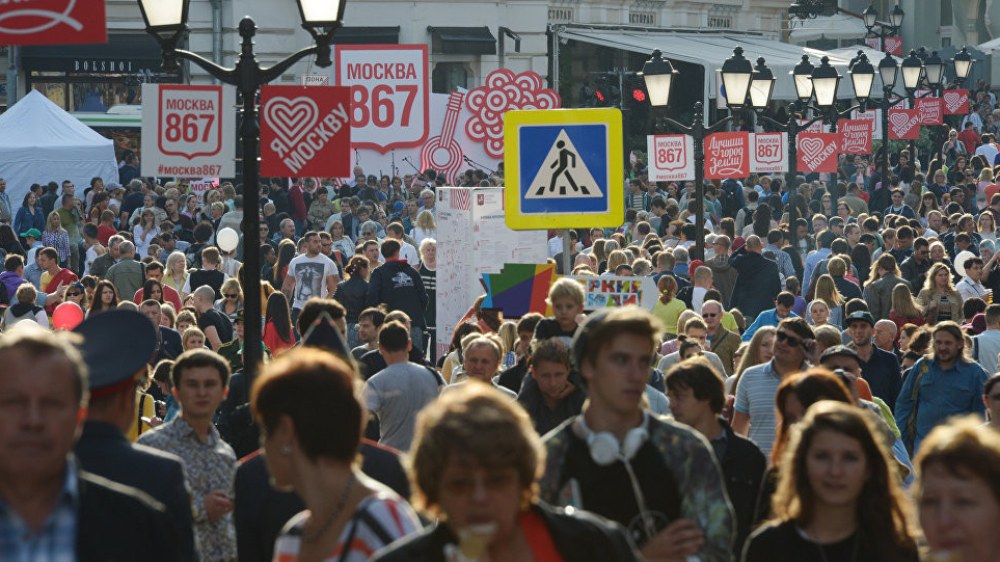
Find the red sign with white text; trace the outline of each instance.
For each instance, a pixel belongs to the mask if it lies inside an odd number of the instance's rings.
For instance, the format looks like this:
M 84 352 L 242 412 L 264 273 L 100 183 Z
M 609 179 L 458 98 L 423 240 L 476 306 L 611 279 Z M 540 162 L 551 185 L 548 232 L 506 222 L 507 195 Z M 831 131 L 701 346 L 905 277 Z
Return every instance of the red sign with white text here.
M 335 56 L 335 85 L 350 87 L 352 92 L 350 108 L 354 148 L 372 149 L 384 154 L 393 149 L 421 147 L 428 138 L 430 107 L 429 103 L 428 48 L 426 44 L 408 45 L 345 45 L 336 45 Z
M 920 125 L 927 125 L 931 126 L 943 124 L 943 102 L 941 98 L 931 97 L 915 99 L 915 109 L 919 110 L 920 118 Z
M 741 178 L 749 176 L 749 132 L 725 132 L 709 135 L 704 142 L 704 178 L 709 179 L 718 179 Z
M 871 121 L 866 119 L 860 119 L 856 120 L 840 120 L 837 124 L 837 132 L 840 148 L 839 152 L 845 154 L 871 154 L 872 150 L 872 130 Z
M 838 141 L 839 133 L 805 133 L 797 136 L 797 167 L 799 171 L 812 172 L 837 172 Z
M 957 89 L 953 90 L 945 90 L 942 97 L 943 101 L 945 115 L 964 115 L 969 113 L 969 94 L 968 90 L 962 89 Z
M 319 86 L 264 86 L 261 91 L 260 133 L 261 174 L 270 176 L 293 177 L 347 177 L 351 172 L 350 142 L 351 132 L 350 121 L 351 95 L 350 88 Z
M 108 42 L 104 0 L 0 0 L 0 46 L 104 43 Z
M 920 111 L 917 109 L 891 109 L 888 116 L 889 130 L 889 138 L 892 140 L 917 140 L 919 137 L 920 125 Z

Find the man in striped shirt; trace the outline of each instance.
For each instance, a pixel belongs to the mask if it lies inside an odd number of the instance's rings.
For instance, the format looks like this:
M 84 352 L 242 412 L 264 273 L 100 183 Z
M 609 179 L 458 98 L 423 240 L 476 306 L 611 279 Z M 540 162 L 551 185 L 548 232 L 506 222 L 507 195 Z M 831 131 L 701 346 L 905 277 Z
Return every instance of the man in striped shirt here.
M 806 358 L 811 357 L 815 342 L 815 334 L 803 318 L 786 318 L 779 323 L 775 338 L 774 357 L 770 362 L 748 368 L 742 374 L 737 385 L 734 417 L 732 423 L 733 430 L 742 435 L 747 436 L 758 445 L 765 454 L 769 457 L 775 436 L 776 423 L 775 416 L 775 394 L 782 380 L 789 375 L 802 371 L 809 366 Z

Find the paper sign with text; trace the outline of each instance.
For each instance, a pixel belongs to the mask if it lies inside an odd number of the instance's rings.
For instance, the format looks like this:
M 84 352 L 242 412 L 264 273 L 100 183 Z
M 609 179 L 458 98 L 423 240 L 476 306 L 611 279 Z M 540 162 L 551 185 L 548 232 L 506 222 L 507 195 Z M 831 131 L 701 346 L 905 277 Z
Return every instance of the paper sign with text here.
M 693 159 L 693 138 L 688 135 L 648 135 L 647 140 L 647 149 L 649 156 L 648 176 L 650 181 L 686 181 L 695 179 L 695 171 Z
M 944 113 L 947 115 L 964 115 L 969 113 L 969 94 L 968 90 L 962 89 L 955 89 L 953 90 L 945 90 L 942 97 L 944 104 Z
M 797 169 L 801 172 L 837 172 L 838 142 L 839 133 L 806 133 L 798 135 L 797 142 Z
M 916 140 L 919 138 L 920 126 L 920 111 L 917 109 L 893 109 L 889 111 L 888 121 L 889 127 L 889 138 L 892 140 Z
M 788 153 L 788 133 L 756 133 L 751 135 L 750 168 L 750 173 L 772 173 L 787 172 L 789 168 Z
M 709 135 L 704 142 L 704 152 L 705 158 L 704 175 L 705 179 L 717 179 L 740 178 L 749 176 L 749 132 L 725 132 Z
M 852 111 L 850 116 L 852 120 L 864 120 L 868 122 L 872 131 L 872 140 L 881 140 L 883 136 L 881 116 L 881 109 L 875 108 L 877 109 L 870 109 L 864 112 L 857 110 Z
M 871 154 L 872 150 L 872 133 L 871 122 L 867 120 L 840 120 L 837 124 L 840 148 L 839 152 L 845 154 Z
M 411 45 L 337 45 L 335 53 L 336 85 L 351 87 L 351 126 L 355 132 L 352 139 L 353 147 L 373 149 L 383 154 L 392 149 L 422 146 L 429 133 L 429 103 L 428 48 L 426 44 Z
M 919 110 L 920 120 L 920 125 L 927 125 L 931 126 L 943 124 L 943 99 L 934 97 L 916 99 L 915 104 L 915 109 Z
M 799 133 L 806 132 L 821 133 L 830 131 L 830 126 L 821 119 L 818 119 L 807 127 L 800 129 Z M 798 127 L 803 127 L 810 120 L 802 119 L 797 119 Z
M 188 178 L 223 177 L 230 178 L 235 176 L 235 88 L 228 86 L 160 84 L 143 84 L 142 133 L 142 147 L 141 172 L 145 176 Z
M 351 166 L 350 89 L 345 87 L 311 86 L 265 86 L 261 89 L 260 136 L 261 174 L 268 176 L 293 177 L 345 177 L 351 174 Z

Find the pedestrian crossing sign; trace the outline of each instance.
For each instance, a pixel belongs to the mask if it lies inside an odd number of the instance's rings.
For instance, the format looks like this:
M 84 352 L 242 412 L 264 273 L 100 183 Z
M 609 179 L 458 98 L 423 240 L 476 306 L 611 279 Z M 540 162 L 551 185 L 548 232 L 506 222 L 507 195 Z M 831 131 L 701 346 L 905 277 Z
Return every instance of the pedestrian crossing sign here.
M 624 221 L 624 183 L 622 123 L 621 111 L 613 108 L 591 109 L 514 110 L 505 113 L 505 212 L 507 226 L 513 230 L 539 230 L 584 227 L 619 227 Z

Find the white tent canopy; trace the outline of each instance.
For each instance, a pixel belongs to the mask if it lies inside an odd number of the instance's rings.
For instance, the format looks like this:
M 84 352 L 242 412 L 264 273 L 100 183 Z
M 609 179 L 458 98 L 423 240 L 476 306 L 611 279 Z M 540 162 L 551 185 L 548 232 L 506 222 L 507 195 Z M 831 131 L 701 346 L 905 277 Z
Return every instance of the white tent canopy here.
M 827 56 L 843 77 L 838 88 L 838 99 L 848 99 L 854 96 L 847 68 L 857 49 L 847 56 L 776 41 L 759 35 L 730 32 L 708 33 L 663 30 L 663 31 L 632 28 L 604 28 L 592 26 L 567 26 L 558 33 L 562 38 L 640 53 L 649 54 L 656 49 L 660 49 L 664 57 L 705 67 L 704 100 L 707 108 L 709 98 L 714 98 L 718 90 L 717 73 L 726 59 L 732 56 L 734 48 L 742 47 L 746 58 L 755 64 L 758 57 L 763 57 L 777 79 L 772 99 L 790 101 L 797 98 L 790 71 L 801 61 L 802 55 L 809 55 L 812 64 L 818 66 L 822 57 Z M 873 94 L 879 98 L 881 84 L 876 72 Z M 873 66 L 877 66 L 879 60 L 872 60 Z
M 789 34 L 791 41 L 806 41 L 824 39 L 838 40 L 842 39 L 851 40 L 865 37 L 867 33 L 863 20 L 858 17 L 839 13 L 831 16 L 820 16 L 814 19 L 800 20 L 791 20 L 791 29 Z
M 993 51 L 1000 50 L 1000 38 L 996 38 L 978 45 L 976 48 L 980 50 L 985 52 L 989 52 Z
M 67 179 L 77 184 L 79 196 L 93 177 L 100 177 L 107 183 L 118 180 L 118 173 L 113 141 L 102 136 L 73 117 L 37 91 L 32 91 L 0 116 L 0 178 L 7 180 L 9 196 L 15 213 L 32 183 L 46 184 L 51 181 L 61 182 Z

